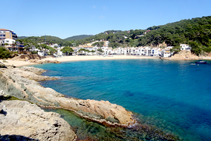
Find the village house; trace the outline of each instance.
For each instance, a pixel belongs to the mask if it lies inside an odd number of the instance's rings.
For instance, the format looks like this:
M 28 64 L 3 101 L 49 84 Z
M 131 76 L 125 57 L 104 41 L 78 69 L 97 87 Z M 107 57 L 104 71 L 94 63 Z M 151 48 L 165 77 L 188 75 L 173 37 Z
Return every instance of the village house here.
M 15 41 L 17 38 L 17 34 L 12 31 L 13 30 L 4 29 L 0 29 L 0 44 L 4 46 L 6 48 L 11 51 L 18 51 L 18 48 L 15 44 L 16 41 Z
M 56 48 L 61 47 L 57 44 L 50 44 L 52 45 L 47 45 L 53 48 Z
M 166 47 L 166 48 L 162 50 L 161 55 L 161 57 L 171 57 L 173 55 L 173 51 L 172 53 L 171 50 L 173 47 L 174 46 L 170 46 Z
M 191 47 L 189 45 L 185 44 L 180 44 L 180 48 L 181 46 L 180 50 L 182 50 L 191 51 Z

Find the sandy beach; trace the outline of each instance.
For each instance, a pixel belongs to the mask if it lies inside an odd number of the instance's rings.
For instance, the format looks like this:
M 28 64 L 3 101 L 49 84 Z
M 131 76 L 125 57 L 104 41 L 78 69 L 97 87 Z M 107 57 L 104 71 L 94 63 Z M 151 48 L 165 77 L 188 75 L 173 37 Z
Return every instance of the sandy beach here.
M 158 57 L 144 56 L 131 56 L 119 55 L 116 55 L 112 56 L 105 56 L 107 57 L 101 56 L 67 56 L 55 58 L 51 57 L 49 57 L 41 60 L 43 61 L 47 60 L 52 61 L 56 60 L 60 62 L 66 62 L 77 61 L 81 61 L 98 60 L 113 60 L 130 59 L 159 59 Z M 18 61 L 10 59 L 4 61 L 2 60 L 0 60 L 0 62 L 4 63 L 6 65 L 13 65 L 17 67 L 30 65 L 34 65 L 37 63 L 33 63 L 29 61 Z

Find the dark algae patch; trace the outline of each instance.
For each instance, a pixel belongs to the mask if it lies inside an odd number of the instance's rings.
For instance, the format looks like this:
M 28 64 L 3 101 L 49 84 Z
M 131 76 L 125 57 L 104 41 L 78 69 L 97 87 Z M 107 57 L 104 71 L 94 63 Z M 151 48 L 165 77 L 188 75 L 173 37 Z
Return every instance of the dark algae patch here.
M 22 100 L 20 99 L 19 99 L 13 96 L 0 96 L 0 101 L 3 100 Z
M 154 141 L 152 140 L 161 141 L 173 141 L 182 140 L 178 136 L 165 132 L 152 125 L 141 124 L 139 123 L 133 127 L 129 128 L 116 127 L 104 126 L 95 122 L 94 122 L 81 118 L 73 113 L 73 112 L 61 109 L 44 109 L 45 111 L 50 112 L 55 112 L 59 113 L 62 117 L 64 119 L 69 123 L 78 137 L 78 140 L 97 141 L 148 141 Z

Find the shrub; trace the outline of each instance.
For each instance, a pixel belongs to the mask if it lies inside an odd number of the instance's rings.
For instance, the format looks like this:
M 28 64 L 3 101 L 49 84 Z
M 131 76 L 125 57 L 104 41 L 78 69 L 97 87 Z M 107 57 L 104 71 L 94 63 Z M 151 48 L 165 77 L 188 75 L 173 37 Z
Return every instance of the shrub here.
M 35 51 L 31 51 L 31 54 L 37 54 L 39 52 Z
M 6 49 L 7 48 L 1 47 L 0 48 L 0 58 L 2 59 L 6 59 L 11 57 L 11 52 Z
M 198 43 L 194 41 L 190 41 L 192 42 L 189 42 L 189 46 L 190 45 L 192 49 L 191 48 L 191 52 L 197 55 L 198 57 L 201 53 L 202 49 L 200 48 Z

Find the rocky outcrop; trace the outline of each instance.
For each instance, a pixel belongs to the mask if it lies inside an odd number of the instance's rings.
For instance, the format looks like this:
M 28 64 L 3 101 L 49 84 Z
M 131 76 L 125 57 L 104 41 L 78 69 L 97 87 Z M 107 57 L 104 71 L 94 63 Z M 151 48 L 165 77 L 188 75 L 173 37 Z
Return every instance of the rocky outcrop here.
M 30 60 L 30 62 L 38 64 L 51 63 L 55 63 L 56 64 L 61 63 L 59 61 L 55 60 L 40 60 L 32 59 L 34 60 Z
M 6 65 L 0 62 L 0 68 L 7 68 Z
M 25 54 L 23 55 L 17 56 L 13 58 L 12 59 L 12 60 L 23 61 L 31 61 L 29 62 L 38 64 L 49 63 L 57 63 L 55 64 L 60 63 L 59 61 L 55 60 L 49 60 L 45 59 L 47 60 L 41 60 L 46 57 L 42 57 L 37 54 Z
M 9 77 L 10 78 L 15 81 L 17 79 L 18 79 L 19 76 L 25 78 L 26 78 L 33 80 L 40 81 L 51 80 L 55 80 L 59 78 L 54 77 L 42 76 L 38 74 L 43 74 L 41 73 L 45 72 L 45 70 L 37 68 L 29 67 L 22 67 L 24 68 L 20 68 L 6 69 L 6 70 Z M 19 75 L 16 75 L 17 74 Z
M 17 60 L 22 61 L 34 59 L 39 60 L 43 59 L 42 58 L 42 57 L 36 54 L 26 54 L 18 56 L 17 56 L 11 59 L 13 60 Z
M 72 130 L 70 126 L 65 120 L 61 118 L 59 114 L 51 112 L 45 112 L 36 105 L 34 104 L 30 104 L 29 102 L 25 101 L 13 100 L 15 101 L 4 101 L 0 102 L 0 140 L 2 140 L 11 136 L 13 136 L 13 140 L 15 137 L 15 140 L 19 139 L 23 139 L 27 140 L 30 139 L 34 139 L 42 141 L 52 140 L 57 141 L 73 141 L 77 138 L 75 134 Z
M 22 69 L 20 70 L 31 72 L 36 74 L 39 75 L 47 71 L 44 70 L 39 68 L 31 67 L 24 66 L 24 67 L 19 68 Z
M 91 120 L 112 125 L 127 126 L 134 125 L 135 121 L 132 113 L 121 106 L 114 104 L 109 103 L 111 102 L 106 101 L 84 100 L 77 99 L 71 98 L 66 98 L 64 95 L 57 92 L 50 88 L 46 88 L 42 87 L 39 83 L 33 80 L 43 80 L 47 76 L 41 76 L 34 73 L 33 72 L 34 69 L 36 73 L 42 72 L 35 69 L 24 68 L 18 69 L 20 68 L 15 68 L 11 69 L 0 69 L 0 89 L 4 90 L 6 94 L 16 97 L 20 99 L 24 99 L 41 106 L 50 107 L 60 108 L 69 110 L 73 111 L 81 116 L 85 118 L 91 119 Z
M 183 51 L 181 51 L 177 54 L 176 54 L 173 56 L 169 58 L 164 58 L 162 59 L 171 60 L 194 60 L 201 59 L 196 55 L 194 54 L 189 51 L 181 50 Z

